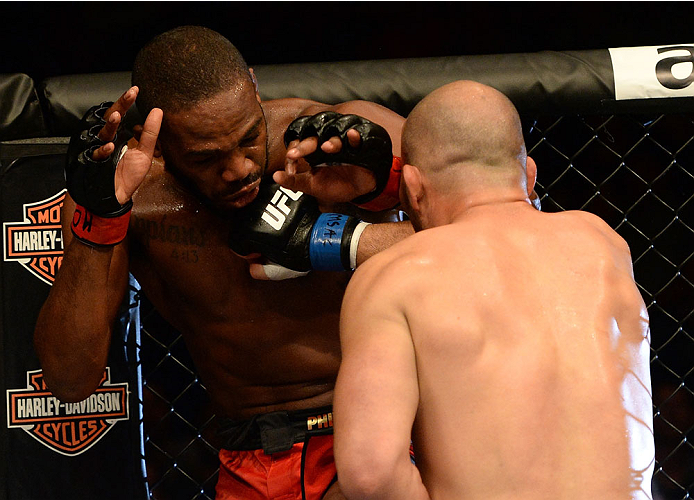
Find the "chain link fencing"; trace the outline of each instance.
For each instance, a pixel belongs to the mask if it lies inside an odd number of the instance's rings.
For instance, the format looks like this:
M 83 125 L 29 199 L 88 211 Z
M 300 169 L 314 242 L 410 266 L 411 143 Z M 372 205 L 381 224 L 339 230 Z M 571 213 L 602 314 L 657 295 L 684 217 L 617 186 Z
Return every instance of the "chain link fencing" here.
M 654 115 L 600 115 L 543 117 L 523 120 L 528 151 L 538 163 L 538 191 L 544 211 L 585 210 L 599 215 L 629 242 L 636 280 L 650 314 L 652 340 L 651 353 L 656 461 L 653 489 L 655 500 L 685 500 L 694 494 L 694 256 L 694 116 L 678 114 Z M 164 321 L 143 295 L 137 294 L 141 315 L 141 348 L 146 466 L 151 498 L 158 500 L 196 500 L 213 499 L 217 473 L 217 424 L 207 391 L 198 377 L 180 334 Z

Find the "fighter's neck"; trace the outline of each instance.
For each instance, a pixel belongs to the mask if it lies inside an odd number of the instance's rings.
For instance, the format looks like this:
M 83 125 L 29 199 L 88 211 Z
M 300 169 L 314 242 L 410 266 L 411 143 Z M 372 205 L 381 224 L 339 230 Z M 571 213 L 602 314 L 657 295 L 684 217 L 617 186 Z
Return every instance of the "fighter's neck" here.
M 433 201 L 433 206 L 426 218 L 426 227 L 432 227 L 451 223 L 476 213 L 491 210 L 501 210 L 514 207 L 532 206 L 527 194 L 521 189 L 514 188 L 501 190 L 482 190 L 466 193 L 461 196 L 451 196 Z

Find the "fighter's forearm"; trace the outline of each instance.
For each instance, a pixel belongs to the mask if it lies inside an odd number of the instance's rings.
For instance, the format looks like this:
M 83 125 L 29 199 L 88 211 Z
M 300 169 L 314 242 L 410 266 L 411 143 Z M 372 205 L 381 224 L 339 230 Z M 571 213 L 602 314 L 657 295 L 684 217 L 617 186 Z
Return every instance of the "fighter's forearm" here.
M 409 236 L 414 234 L 414 230 L 409 220 L 404 222 L 399 222 L 372 224 L 366 227 L 360 238 L 357 253 L 357 265 L 361 264 L 369 258 L 377 253 L 386 249 Z
M 108 283 L 113 248 L 93 248 L 74 240 L 66 247 L 62 264 L 50 293 L 39 314 L 34 333 L 35 348 L 40 360 L 48 388 L 60 399 L 66 401 L 79 401 L 89 396 L 98 386 L 106 364 L 110 341 L 110 326 L 116 309 L 110 303 Z

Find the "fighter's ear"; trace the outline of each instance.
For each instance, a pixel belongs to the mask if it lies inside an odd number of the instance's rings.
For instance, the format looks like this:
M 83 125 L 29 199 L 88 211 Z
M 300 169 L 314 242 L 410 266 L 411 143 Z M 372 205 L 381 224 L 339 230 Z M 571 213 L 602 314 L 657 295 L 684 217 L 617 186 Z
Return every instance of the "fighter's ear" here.
M 159 138 L 158 138 L 155 145 L 155 149 L 153 155 L 154 157 L 159 158 L 162 156 L 162 151 L 161 144 Z
M 407 163 L 402 166 L 402 174 L 400 188 L 400 200 L 415 210 L 419 210 L 421 201 L 423 196 L 423 185 L 422 174 L 419 168 L 413 165 Z
M 257 77 L 256 77 L 252 68 L 249 68 L 249 72 L 253 83 L 256 96 L 258 102 L 262 102 L 260 97 L 258 84 Z
M 528 155 L 526 163 L 527 190 L 529 197 L 533 192 L 537 177 L 537 168 L 536 164 L 532 158 Z

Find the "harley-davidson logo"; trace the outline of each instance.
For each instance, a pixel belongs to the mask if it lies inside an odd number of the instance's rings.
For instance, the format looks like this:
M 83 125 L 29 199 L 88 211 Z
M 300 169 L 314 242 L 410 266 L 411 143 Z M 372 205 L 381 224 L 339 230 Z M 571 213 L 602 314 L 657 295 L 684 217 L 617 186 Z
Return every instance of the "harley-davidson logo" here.
M 44 382 L 42 370 L 27 372 L 27 388 L 7 390 L 7 404 L 8 428 L 20 428 L 47 447 L 61 454 L 71 456 L 79 455 L 94 445 L 120 420 L 129 420 L 128 383 L 110 384 L 110 368 L 107 367 L 99 387 L 93 394 L 83 401 L 75 403 L 63 403 L 48 391 Z
M 3 224 L 4 260 L 18 262 L 38 278 L 51 286 L 63 257 L 63 246 L 61 226 L 61 210 L 66 191 L 65 189 L 47 199 L 24 205 L 24 222 L 7 222 Z

